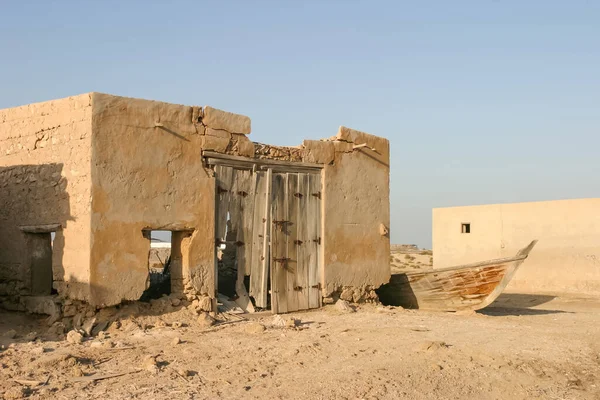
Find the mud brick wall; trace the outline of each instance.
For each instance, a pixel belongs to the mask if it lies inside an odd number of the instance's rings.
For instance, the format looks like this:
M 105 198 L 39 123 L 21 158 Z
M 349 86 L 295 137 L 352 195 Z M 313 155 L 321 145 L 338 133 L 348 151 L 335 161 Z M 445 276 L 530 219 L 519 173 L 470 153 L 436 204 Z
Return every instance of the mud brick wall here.
M 13 296 L 19 294 L 29 294 L 31 277 L 26 250 L 26 237 L 19 227 L 60 223 L 61 227 L 56 233 L 53 254 L 53 275 L 56 289 L 62 292 L 68 291 L 73 298 L 87 299 L 89 278 L 90 203 L 91 111 L 91 96 L 86 94 L 55 101 L 34 104 L 0 111 L 0 296 Z M 67 281 L 71 281 L 69 289 L 65 286 Z

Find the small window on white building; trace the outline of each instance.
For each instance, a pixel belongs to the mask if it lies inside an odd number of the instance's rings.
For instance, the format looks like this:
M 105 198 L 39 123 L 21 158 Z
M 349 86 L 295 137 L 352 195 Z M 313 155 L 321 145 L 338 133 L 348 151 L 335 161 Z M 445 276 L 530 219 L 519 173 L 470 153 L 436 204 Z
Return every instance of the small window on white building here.
M 470 223 L 462 223 L 461 226 L 461 233 L 470 233 Z

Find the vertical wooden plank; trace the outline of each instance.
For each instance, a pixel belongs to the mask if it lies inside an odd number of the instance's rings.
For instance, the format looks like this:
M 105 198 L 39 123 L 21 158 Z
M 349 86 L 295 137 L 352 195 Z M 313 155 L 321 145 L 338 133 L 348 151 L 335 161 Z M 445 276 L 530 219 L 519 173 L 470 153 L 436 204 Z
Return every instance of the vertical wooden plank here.
M 237 268 L 236 291 L 238 298 L 236 302 L 242 309 L 248 312 L 253 312 L 255 311 L 245 286 L 244 279 L 246 274 L 247 262 L 246 253 L 251 247 L 251 238 L 253 215 L 253 197 L 250 196 L 252 180 L 251 172 L 247 170 L 235 170 L 234 191 L 232 195 L 237 199 L 233 206 L 238 207 L 237 211 L 230 212 L 232 216 L 232 226 L 236 233 L 236 254 Z
M 286 295 L 288 312 L 296 311 L 299 309 L 297 283 L 296 275 L 298 263 L 297 250 L 298 246 L 297 242 L 298 214 L 297 214 L 299 202 L 298 195 L 298 173 L 287 173 L 287 184 L 285 194 L 287 210 L 287 223 L 283 225 L 285 235 L 287 236 L 287 248 L 286 252 L 287 262 L 283 264 L 285 269 L 287 285 Z
M 310 243 L 309 272 L 309 308 L 320 308 L 322 299 L 320 286 L 321 282 L 320 250 L 321 246 L 321 178 L 320 174 L 309 174 L 310 193 L 308 203 L 309 214 L 308 223 L 308 228 Z
M 253 213 L 254 197 L 251 192 L 253 192 L 252 186 L 253 182 L 253 177 L 251 171 L 245 170 L 236 170 L 236 176 L 237 184 L 235 187 L 235 195 L 238 200 L 235 205 L 239 205 L 236 241 L 240 244 L 237 250 L 238 271 L 240 271 L 243 277 L 250 274 L 250 270 L 249 265 L 251 261 L 251 257 L 252 241 L 252 233 Z
M 266 209 L 267 201 L 267 181 L 266 172 L 258 171 L 253 174 L 253 190 L 254 204 L 252 212 L 252 223 L 253 227 L 251 241 L 248 245 L 251 249 L 251 257 L 248 264 L 250 277 L 250 295 L 254 298 L 256 306 L 262 308 L 267 308 L 267 296 L 266 289 L 263 294 L 261 290 L 263 279 L 263 246 L 266 235 L 267 221 Z
M 287 190 L 287 175 L 278 173 L 273 175 L 272 239 L 271 254 L 271 296 L 273 313 L 284 313 L 288 312 L 287 296 L 287 273 L 286 268 L 287 248 L 286 222 L 287 220 L 287 203 L 285 194 Z
M 298 180 L 298 193 L 299 195 L 297 205 L 297 238 L 298 242 L 297 251 L 297 267 L 296 276 L 298 289 L 298 310 L 304 310 L 309 309 L 309 286 L 308 281 L 309 261 L 308 257 L 310 253 L 305 250 L 311 246 L 311 240 L 308 236 L 308 222 L 312 218 L 308 215 L 309 183 L 309 175 L 305 173 L 300 173 Z
M 273 181 L 272 174 L 272 169 L 268 169 L 265 180 L 266 180 L 266 192 L 264 208 L 265 210 L 265 224 L 262 253 L 261 257 L 262 263 L 260 290 L 260 294 L 264 299 L 264 303 L 268 304 L 268 285 L 271 266 L 271 254 L 272 214 L 272 185 Z

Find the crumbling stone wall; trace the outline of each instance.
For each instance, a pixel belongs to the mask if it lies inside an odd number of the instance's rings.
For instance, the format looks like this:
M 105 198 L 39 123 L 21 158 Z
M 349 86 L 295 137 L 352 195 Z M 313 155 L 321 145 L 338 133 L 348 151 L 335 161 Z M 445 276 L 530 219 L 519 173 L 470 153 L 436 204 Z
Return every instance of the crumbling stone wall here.
M 68 292 L 74 298 L 86 299 L 89 286 L 90 194 L 91 118 L 91 97 L 87 94 L 54 101 L 29 105 L 0 111 L 0 297 L 14 304 L 18 295 L 30 295 L 31 273 L 29 268 L 25 233 L 18 227 L 59 224 L 53 247 L 53 270 L 54 286 L 62 294 Z
M 299 147 L 283 147 L 254 143 L 248 138 L 251 128 L 250 118 L 208 107 L 186 106 L 92 93 L 85 95 L 1 112 L 0 166 L 56 164 L 61 172 L 38 172 L 43 177 L 24 185 L 19 190 L 31 190 L 33 183 L 55 191 L 55 197 L 41 192 L 34 198 L 40 207 L 25 222 L 31 224 L 59 223 L 62 227 L 54 244 L 65 247 L 56 261 L 55 284 L 62 295 L 86 301 L 94 306 L 108 306 L 140 298 L 148 284 L 148 256 L 150 242 L 143 232 L 149 230 L 173 230 L 172 289 L 174 294 L 207 310 L 215 304 L 215 179 L 212 171 L 203 165 L 202 150 L 259 159 L 270 159 L 323 164 L 322 279 L 324 296 L 336 296 L 359 301 L 373 299 L 373 289 L 389 280 L 389 143 L 385 139 L 342 127 L 337 136 L 328 140 L 307 140 Z M 5 270 L 24 270 L 19 262 L 7 257 Z M 20 222 L 5 220 L 8 235 L 12 235 Z M 9 290 L 25 294 L 27 286 L 14 284 Z M 14 243 L 5 242 L 0 248 L 16 254 Z M 48 211 L 54 203 L 60 205 L 58 213 Z M 7 196 L 2 200 L 10 207 Z

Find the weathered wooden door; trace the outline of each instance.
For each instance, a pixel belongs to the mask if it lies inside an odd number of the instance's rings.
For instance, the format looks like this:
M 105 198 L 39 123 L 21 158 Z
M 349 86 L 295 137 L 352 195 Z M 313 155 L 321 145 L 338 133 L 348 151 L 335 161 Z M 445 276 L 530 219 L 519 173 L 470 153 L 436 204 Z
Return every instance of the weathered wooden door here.
M 274 314 L 321 307 L 320 251 L 321 245 L 321 174 L 299 173 L 274 173 L 272 181 L 271 273 L 271 304 Z
M 321 173 L 291 172 L 287 173 L 258 170 L 254 171 L 216 164 L 215 173 L 217 182 L 216 227 L 216 245 L 226 242 L 227 222 L 232 231 L 237 232 L 235 241 L 238 276 L 236 286 L 239 306 L 248 310 L 252 309 L 251 296 L 256 307 L 267 308 L 269 303 L 268 286 L 270 281 L 271 309 L 275 314 L 321 307 L 321 276 L 320 259 L 321 237 Z M 244 276 L 250 276 L 248 292 L 244 285 Z M 215 279 L 219 274 L 215 270 Z

